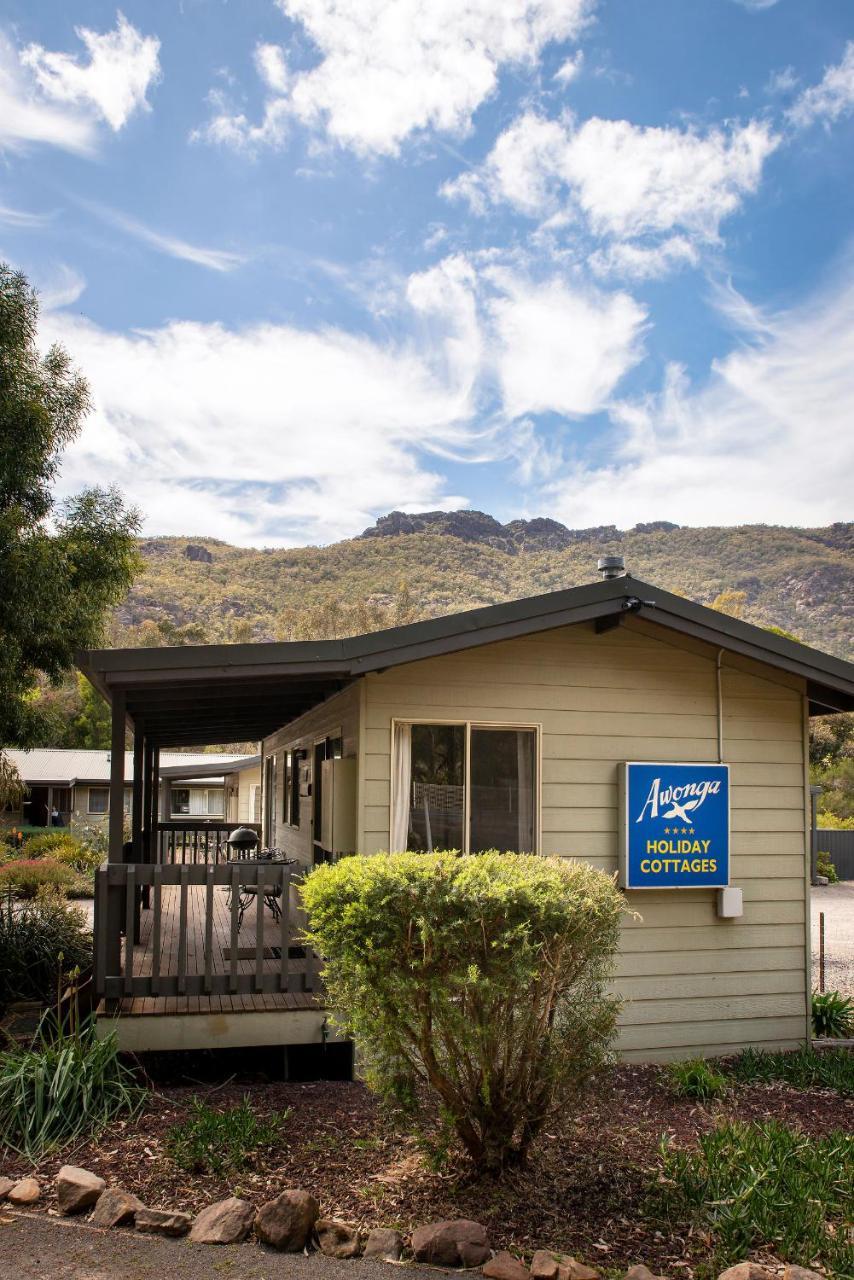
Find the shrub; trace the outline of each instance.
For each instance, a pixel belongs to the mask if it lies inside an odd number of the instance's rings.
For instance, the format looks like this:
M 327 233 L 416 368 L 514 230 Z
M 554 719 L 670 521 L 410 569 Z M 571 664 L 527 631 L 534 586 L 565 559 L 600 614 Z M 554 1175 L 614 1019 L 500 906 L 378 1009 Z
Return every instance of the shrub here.
M 75 871 L 82 874 L 91 872 L 98 867 L 103 859 L 100 847 L 80 838 L 68 829 L 60 831 L 53 831 L 35 836 L 26 840 L 22 851 L 27 860 L 46 858 L 70 867 Z
M 87 970 L 92 964 L 92 940 L 80 911 L 70 907 L 57 892 L 42 891 L 33 901 L 21 904 L 13 902 L 11 893 L 7 891 L 0 912 L 0 1007 L 16 1000 L 38 1000 L 46 1002 L 51 999 L 61 972 L 69 973 L 72 969 Z
M 78 1025 L 75 1021 L 70 1030 L 56 1027 L 49 1018 L 44 1020 L 37 1041 L 31 1048 L 14 1048 L 0 1054 L 0 1144 L 35 1162 L 46 1153 L 85 1136 L 96 1136 L 121 1114 L 137 1115 L 146 1096 L 129 1069 L 120 1061 L 114 1032 L 99 1040 L 93 1017 Z
M 727 1092 L 728 1084 L 724 1075 L 705 1060 L 699 1058 L 668 1064 L 667 1071 L 671 1086 L 677 1096 L 702 1101 L 707 1101 L 722 1096 Z
M 782 1081 L 798 1088 L 820 1087 L 834 1089 L 844 1096 L 854 1094 L 854 1054 L 844 1049 L 815 1050 L 810 1046 L 793 1052 L 773 1052 L 747 1048 L 728 1066 L 729 1073 L 736 1079 L 743 1082 L 759 1082 Z
M 829 852 L 825 851 L 818 851 L 816 857 L 816 874 L 826 877 L 829 883 L 834 884 L 838 882 L 838 875 L 833 861 Z
M 255 1114 L 247 1097 L 238 1105 L 223 1111 L 217 1111 L 196 1099 L 191 1103 L 191 1115 L 186 1121 L 171 1128 L 166 1135 L 166 1147 L 174 1162 L 187 1171 L 201 1173 L 228 1173 L 245 1168 L 257 1151 L 270 1148 L 281 1141 L 282 1129 L 289 1114 L 287 1110 L 262 1118 Z
M 812 1268 L 817 1262 L 833 1274 L 851 1275 L 854 1268 L 854 1242 L 846 1235 L 846 1217 L 850 1210 L 850 1191 L 854 1174 L 854 1134 L 838 1131 L 817 1139 L 772 1122 L 760 1125 L 726 1123 L 699 1137 L 696 1149 L 677 1149 L 665 1143 L 662 1149 L 662 1180 L 658 1210 L 670 1220 L 677 1214 L 691 1216 L 697 1229 L 711 1236 L 714 1270 L 744 1259 L 753 1250 L 768 1249 L 784 1261 Z
M 624 900 L 610 877 L 584 864 L 532 856 L 491 852 L 472 856 L 406 853 L 349 858 L 315 869 L 301 890 L 309 919 L 308 940 L 325 958 L 324 976 L 331 1005 L 341 1011 L 341 1024 L 355 1037 L 364 1058 L 367 1080 L 375 1089 L 418 1113 L 425 1085 L 477 1166 L 490 1170 L 521 1158 L 553 1110 L 569 1105 L 585 1081 L 605 1062 L 619 1006 L 604 991 L 612 970 Z
M 72 869 L 52 859 L 42 858 L 28 859 L 22 858 L 8 861 L 0 865 L 0 891 L 9 890 L 21 898 L 33 898 L 42 890 L 47 888 L 66 893 L 73 885 L 75 877 Z
M 854 1035 L 854 1001 L 837 991 L 822 992 L 812 992 L 812 1023 L 815 1036 L 820 1037 L 839 1038 Z

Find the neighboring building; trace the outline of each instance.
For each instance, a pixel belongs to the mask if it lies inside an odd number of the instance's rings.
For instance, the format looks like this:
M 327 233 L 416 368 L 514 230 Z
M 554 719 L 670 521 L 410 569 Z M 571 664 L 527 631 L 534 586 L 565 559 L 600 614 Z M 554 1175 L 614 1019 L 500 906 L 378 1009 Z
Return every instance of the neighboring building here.
M 1 815 L 3 826 L 48 826 L 54 808 L 59 812 L 59 825 L 77 827 L 106 826 L 109 817 L 111 752 L 100 750 L 55 749 L 7 750 L 6 754 L 18 768 L 27 788 L 21 809 L 7 810 Z M 161 788 L 159 813 L 161 820 L 191 817 L 199 819 L 250 820 L 250 790 L 253 782 L 260 789 L 260 758 L 226 753 L 193 753 L 163 752 L 160 758 L 161 778 L 169 777 L 169 785 Z M 123 808 L 127 815 L 131 810 L 133 774 L 133 752 L 124 752 Z
M 792 1048 L 810 1037 L 809 716 L 854 709 L 854 665 L 620 575 L 586 586 L 343 640 L 89 653 L 80 667 L 112 703 L 117 736 L 128 718 L 145 726 L 145 741 L 166 746 L 255 738 L 263 742 L 263 842 L 283 849 L 301 869 L 350 852 L 451 847 L 472 851 L 491 847 L 585 860 L 609 873 L 620 872 L 632 910 L 622 933 L 617 989 L 625 1000 L 618 1048 L 628 1059 L 649 1060 L 734 1052 L 746 1045 Z M 130 1048 L 319 1041 L 327 1034 L 323 1002 L 289 957 L 287 921 L 273 923 L 259 904 L 240 941 L 214 890 L 236 885 L 243 872 L 229 866 L 122 868 L 116 833 L 104 882 L 119 917 L 134 885 L 162 885 L 162 929 L 180 906 L 185 931 L 181 963 L 150 978 L 151 913 L 142 911 L 141 944 L 130 971 L 114 924 L 102 941 L 107 954 L 96 983 L 119 1019 L 119 1039 Z M 188 950 L 189 903 L 193 894 L 199 929 L 215 909 L 220 944 Z

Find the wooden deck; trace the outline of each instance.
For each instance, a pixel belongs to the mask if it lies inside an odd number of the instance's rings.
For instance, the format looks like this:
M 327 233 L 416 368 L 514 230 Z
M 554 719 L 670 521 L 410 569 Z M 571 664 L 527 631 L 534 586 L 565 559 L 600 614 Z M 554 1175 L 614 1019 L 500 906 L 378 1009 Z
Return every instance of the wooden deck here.
M 265 1012 L 323 1007 L 323 1002 L 316 992 L 270 992 L 261 994 L 159 995 L 123 997 L 113 1004 L 112 1012 L 124 1017 L 211 1013 L 215 1014 Z M 159 944 L 161 976 L 178 975 L 180 890 L 175 884 L 162 887 L 162 912 Z M 187 890 L 187 945 L 186 972 L 203 973 L 205 969 L 206 892 L 204 886 L 190 885 Z M 214 911 L 212 933 L 213 973 L 229 974 L 230 970 L 230 937 L 231 923 L 228 891 L 218 885 L 213 894 Z M 133 976 L 151 976 L 154 971 L 153 910 L 141 911 L 140 943 L 133 948 Z M 257 927 L 255 910 L 246 911 L 239 933 L 238 974 L 253 975 L 256 970 Z M 280 930 L 268 908 L 264 909 L 264 973 L 276 974 L 280 967 Z M 305 971 L 306 960 L 294 957 L 292 948 L 289 966 L 292 973 Z

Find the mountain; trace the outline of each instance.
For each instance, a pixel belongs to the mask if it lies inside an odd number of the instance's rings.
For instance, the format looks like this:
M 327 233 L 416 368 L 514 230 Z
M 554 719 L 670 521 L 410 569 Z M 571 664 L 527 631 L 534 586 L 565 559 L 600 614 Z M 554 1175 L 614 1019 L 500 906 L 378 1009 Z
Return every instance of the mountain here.
M 808 643 L 847 658 L 854 657 L 854 523 L 809 529 L 766 525 L 690 528 L 659 520 L 623 531 L 612 525 L 575 530 L 547 518 L 501 522 L 477 511 L 405 513 L 394 511 L 356 537 L 323 547 L 247 550 L 208 537 L 146 539 L 139 541 L 144 567 L 126 601 L 117 610 L 114 642 L 128 644 L 316 637 L 346 634 L 594 581 L 598 556 L 621 553 L 631 574 L 708 605 L 722 592 L 743 592 L 743 617 L 760 625 L 781 627 Z

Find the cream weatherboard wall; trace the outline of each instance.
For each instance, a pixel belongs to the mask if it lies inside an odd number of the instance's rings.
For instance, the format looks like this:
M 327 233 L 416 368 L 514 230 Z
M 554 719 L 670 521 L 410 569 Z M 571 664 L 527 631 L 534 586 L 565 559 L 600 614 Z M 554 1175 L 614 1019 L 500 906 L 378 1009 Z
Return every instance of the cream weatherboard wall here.
M 617 871 L 617 766 L 625 760 L 716 761 L 718 756 L 717 649 L 644 621 L 628 618 L 624 625 L 597 635 L 592 625 L 582 624 L 396 667 L 361 681 L 362 732 L 359 743 L 359 848 L 367 854 L 389 848 L 392 720 L 465 720 L 541 726 L 540 852 L 586 859 L 605 871 Z M 744 889 L 744 914 L 740 919 L 718 919 L 713 889 L 630 892 L 629 903 L 643 918 L 625 922 L 617 986 L 626 1003 L 621 1019 L 620 1049 L 625 1057 L 644 1060 L 733 1052 L 745 1045 L 795 1046 L 807 1036 L 808 791 L 804 682 L 736 655 L 722 655 L 723 759 L 731 765 L 732 825 L 731 883 Z

